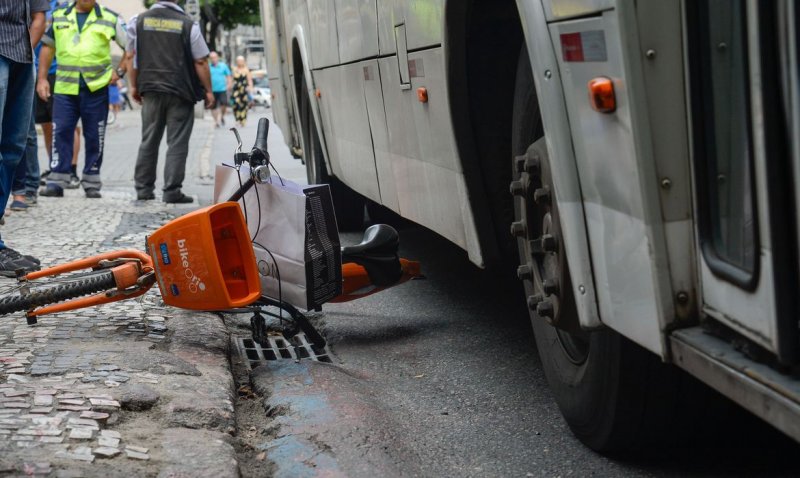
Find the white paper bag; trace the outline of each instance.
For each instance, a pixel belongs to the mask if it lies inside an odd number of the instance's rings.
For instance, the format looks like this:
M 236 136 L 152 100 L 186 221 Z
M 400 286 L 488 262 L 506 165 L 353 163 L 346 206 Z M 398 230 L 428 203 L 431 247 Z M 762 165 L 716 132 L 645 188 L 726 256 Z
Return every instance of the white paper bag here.
M 280 299 L 302 309 L 312 309 L 340 294 L 342 285 L 340 244 L 330 191 L 327 185 L 302 186 L 273 176 L 268 183 L 254 185 L 239 202 L 246 217 L 260 274 L 263 293 L 271 298 Z M 225 166 L 217 166 L 216 171 L 214 200 L 218 202 L 227 200 L 239 187 L 239 178 L 235 169 Z M 243 183 L 249 176 L 249 172 L 244 165 L 240 172 Z

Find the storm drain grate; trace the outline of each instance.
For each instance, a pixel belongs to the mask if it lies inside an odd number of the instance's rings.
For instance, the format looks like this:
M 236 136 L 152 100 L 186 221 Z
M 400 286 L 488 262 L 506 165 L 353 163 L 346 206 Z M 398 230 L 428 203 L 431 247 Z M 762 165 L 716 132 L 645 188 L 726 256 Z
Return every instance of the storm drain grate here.
M 247 366 L 252 369 L 269 361 L 310 359 L 311 360 L 330 363 L 329 351 L 327 347 L 319 352 L 308 340 L 305 334 L 300 332 L 289 340 L 279 335 L 269 335 L 266 339 L 266 344 L 260 344 L 249 337 L 234 337 L 234 343 L 239 355 Z

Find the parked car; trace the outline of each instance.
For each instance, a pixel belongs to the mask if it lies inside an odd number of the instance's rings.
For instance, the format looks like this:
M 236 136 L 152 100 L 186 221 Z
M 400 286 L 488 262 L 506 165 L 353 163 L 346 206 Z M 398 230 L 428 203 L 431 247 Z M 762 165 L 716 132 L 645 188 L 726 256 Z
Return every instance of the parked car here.
M 253 93 L 252 91 L 253 103 L 257 106 L 262 106 L 266 108 L 271 108 L 271 92 L 266 74 L 262 76 L 257 76 L 255 71 L 253 77 Z

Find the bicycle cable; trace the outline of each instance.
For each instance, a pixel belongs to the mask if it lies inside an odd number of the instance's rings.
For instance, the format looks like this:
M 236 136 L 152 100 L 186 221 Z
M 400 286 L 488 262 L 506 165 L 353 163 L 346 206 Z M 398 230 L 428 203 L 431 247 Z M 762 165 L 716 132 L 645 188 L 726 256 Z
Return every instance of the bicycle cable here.
M 276 279 L 278 283 L 278 302 L 283 304 L 282 295 L 282 283 L 278 264 L 274 256 L 271 251 L 261 244 L 255 241 L 251 241 L 253 244 L 258 246 L 265 250 L 270 256 L 272 260 L 275 267 Z M 281 310 L 280 315 L 281 322 L 282 320 L 283 312 Z

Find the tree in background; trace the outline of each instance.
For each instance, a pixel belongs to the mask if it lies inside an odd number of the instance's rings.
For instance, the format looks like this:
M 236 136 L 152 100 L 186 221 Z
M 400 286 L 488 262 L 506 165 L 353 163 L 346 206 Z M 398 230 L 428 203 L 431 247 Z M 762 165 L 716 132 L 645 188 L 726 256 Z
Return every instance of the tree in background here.
M 220 26 L 228 29 L 232 29 L 239 25 L 260 25 L 259 0 L 198 0 L 201 14 L 200 25 L 207 43 L 211 50 L 217 50 L 216 43 Z M 144 6 L 148 8 L 157 0 L 144 0 Z

